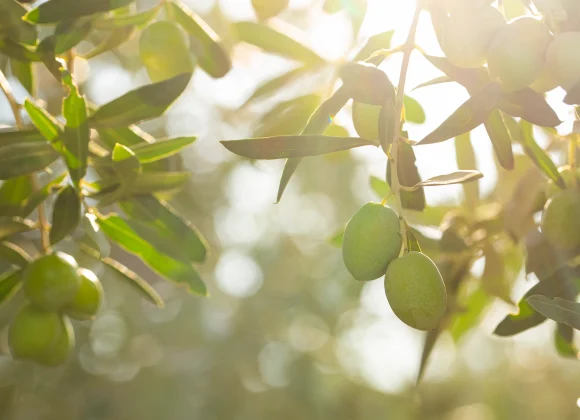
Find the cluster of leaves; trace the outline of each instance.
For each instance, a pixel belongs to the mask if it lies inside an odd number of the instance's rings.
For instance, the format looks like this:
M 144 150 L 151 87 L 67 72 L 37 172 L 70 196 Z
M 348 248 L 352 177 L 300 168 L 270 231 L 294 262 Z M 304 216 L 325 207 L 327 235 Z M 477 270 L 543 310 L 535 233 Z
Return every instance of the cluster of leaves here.
M 564 356 L 577 358 L 579 352 L 574 345 L 574 328 L 578 329 L 578 281 L 580 277 L 577 261 L 578 252 L 565 252 L 549 243 L 535 221 L 547 200 L 546 187 L 566 189 L 562 174 L 547 151 L 538 145 L 535 136 L 539 131 L 550 140 L 553 151 L 563 156 L 570 142 L 570 155 L 576 155 L 576 133 L 561 137 L 554 128 L 562 123 L 543 95 L 528 87 L 511 93 L 490 77 L 487 67 L 461 68 L 454 65 L 446 58 L 423 54 L 424 58 L 442 73 L 440 77 L 422 84 L 418 88 L 445 83 L 455 83 L 465 88 L 471 97 L 437 128 L 419 141 L 411 141 L 403 129 L 397 158 L 402 204 L 407 222 L 407 249 L 423 251 L 435 260 L 445 280 L 450 303 L 447 316 L 438 328 L 427 334 L 420 372 L 421 376 L 430 353 L 441 332 L 448 329 L 456 341 L 478 322 L 495 297 L 518 308 L 500 323 L 495 331 L 497 336 L 511 336 L 540 324 L 548 318 L 558 322 L 554 341 L 556 349 Z M 396 90 L 380 67 L 383 60 L 404 48 L 390 48 L 391 31 L 375 35 L 349 57 L 346 65 L 325 62 L 316 53 L 270 26 L 246 22 L 236 25 L 241 39 L 264 50 L 298 61 L 301 66 L 267 82 L 258 88 L 248 101 L 252 102 L 273 95 L 281 89 L 314 73 L 330 72 L 334 76 L 326 91 L 334 87 L 336 80 L 341 79 L 343 83 L 327 98 L 323 100 L 317 91 L 278 104 L 263 117 L 255 138 L 222 142 L 227 149 L 243 157 L 254 159 L 286 159 L 278 194 L 278 201 L 303 158 L 369 145 L 380 146 L 389 155 L 392 136 L 388 135 L 398 115 L 394 115 Z M 454 138 L 459 171 L 422 181 L 415 163 L 414 147 L 446 141 Z M 500 178 L 495 190 L 485 198 L 481 196 L 477 183 L 465 183 L 483 176 L 476 169 L 475 153 L 469 133 L 482 124 L 494 148 Z M 461 208 L 427 206 L 423 188 L 445 184 L 463 183 L 465 200 Z M 377 108 L 373 129 L 379 138 L 366 138 L 357 127 L 356 103 Z M 512 286 L 524 268 L 526 274 L 534 273 L 540 281 L 517 304 L 512 297 Z M 354 137 L 333 122 L 333 118 L 350 100 L 354 100 L 353 119 L 360 137 Z M 566 20 L 558 22 L 560 28 L 579 31 L 580 12 L 574 2 L 564 2 Z M 402 117 L 404 122 L 423 123 L 425 115 L 420 105 L 406 96 Z M 371 178 L 371 186 L 381 200 L 390 201 L 391 172 L 388 168 L 386 180 Z M 528 13 L 532 2 L 503 1 L 503 13 L 511 18 Z M 424 236 L 421 226 L 439 226 L 442 232 L 440 240 Z M 474 275 L 471 269 L 476 260 L 485 259 L 485 268 L 481 276 Z M 563 103 L 573 105 L 579 102 L 575 87 L 568 92 Z M 438 6 L 429 9 L 436 32 Z M 342 244 L 342 231 L 331 240 L 336 246 Z M 543 11 L 546 22 L 556 24 L 549 11 Z M 426 7 L 438 2 L 423 2 Z
M 31 241 L 20 234 L 36 229 L 41 230 L 44 253 L 73 239 L 80 245 L 78 251 L 96 258 L 132 285 L 158 307 L 163 305 L 161 298 L 149 284 L 134 272 L 109 256 L 108 242 L 114 243 L 126 252 L 139 256 L 157 275 L 184 286 L 192 294 L 205 296 L 208 292 L 195 266 L 206 261 L 207 245 L 202 235 L 167 202 L 174 192 L 188 183 L 190 173 L 180 170 L 179 152 L 194 142 L 196 137 L 183 137 L 156 139 L 136 126 L 143 121 L 160 117 L 186 89 L 196 65 L 214 78 L 223 77 L 232 67 L 227 51 L 214 31 L 198 16 L 178 0 L 164 1 L 148 10 L 137 11 L 134 0 L 51 0 L 32 7 L 13 0 L 0 0 L 0 56 L 6 57 L 9 65 L 0 72 L 0 85 L 12 105 L 16 126 L 0 130 L 0 259 L 10 269 L 2 275 L 0 283 L 0 300 L 5 301 L 20 288 L 19 274 L 35 256 L 27 254 L 21 241 Z M 74 65 L 76 56 L 89 59 L 115 49 L 136 35 L 140 37 L 140 58 L 152 81 L 99 106 L 88 102 L 75 78 Z M 60 114 L 52 115 L 37 97 L 43 93 L 35 77 L 44 66 L 62 87 L 63 95 Z M 20 83 L 29 94 L 24 103 L 18 103 L 4 72 Z M 83 53 L 79 45 L 82 41 L 95 47 Z M 29 219 L 38 208 L 38 222 Z M 50 206 L 51 221 L 44 210 Z M 155 37 L 148 36 L 155 29 Z

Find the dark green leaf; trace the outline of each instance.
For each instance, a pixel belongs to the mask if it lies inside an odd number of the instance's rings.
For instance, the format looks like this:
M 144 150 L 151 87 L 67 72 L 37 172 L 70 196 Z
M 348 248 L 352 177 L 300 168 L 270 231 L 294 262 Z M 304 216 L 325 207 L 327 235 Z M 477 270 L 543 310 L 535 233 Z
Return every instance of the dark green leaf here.
M 19 270 L 14 270 L 8 271 L 0 275 L 0 305 L 6 303 L 19 291 L 22 286 L 22 270 L 18 269 Z
M 33 187 L 29 176 L 21 176 L 4 181 L 0 187 L 0 202 L 1 204 L 0 209 L 5 208 L 3 207 L 19 206 L 21 202 L 27 199 L 33 192 Z M 3 213 L 1 209 L 0 213 Z
M 377 51 L 382 49 L 386 49 L 390 48 L 391 42 L 394 32 L 395 31 L 391 30 L 371 36 L 363 47 L 356 56 L 353 61 L 362 61 L 370 58 L 373 53 Z
M 46 24 L 55 23 L 65 20 L 94 14 L 120 8 L 126 6 L 135 0 L 93 0 L 89 1 L 67 0 L 50 0 L 32 9 L 23 17 L 29 22 L 41 24 Z
M 14 265 L 23 268 L 33 259 L 28 253 L 18 246 L 10 242 L 4 241 L 0 243 L 0 259 L 8 262 Z
M 51 181 L 37 191 L 26 193 L 31 184 L 19 186 L 11 183 L 14 181 L 22 184 L 23 179 L 29 180 L 29 176 L 24 176 L 8 180 L 2 184 L 0 197 L 0 214 L 10 217 L 26 217 L 32 213 L 36 207 L 52 194 L 54 190 L 58 189 L 65 178 L 66 172 Z M 13 198 L 9 201 L 3 201 L 1 198 L 5 198 L 4 191 L 8 194 L 14 194 Z M 5 185 L 7 189 L 4 190 Z
M 573 328 L 567 325 L 558 323 L 555 330 L 554 339 L 554 345 L 557 351 L 561 356 L 575 359 L 579 359 L 579 352 L 577 347 L 574 342 L 574 332 Z
M 399 142 L 398 153 L 398 166 L 397 164 L 399 182 L 401 186 L 411 187 L 422 181 L 415 163 L 416 159 L 413 147 L 404 142 Z M 406 209 L 421 211 L 425 208 L 426 204 L 424 189 L 422 187 L 415 191 L 409 191 L 401 190 L 400 193 L 402 207 Z M 387 175 L 387 183 L 391 186 L 391 166 L 388 162 Z
M 0 26 L 10 39 L 16 43 L 20 43 L 34 46 L 37 41 L 37 35 L 36 28 L 28 22 L 25 22 L 22 18 L 28 10 L 21 4 L 14 0 L 2 0 L 0 3 Z
M 554 320 L 554 321 L 568 325 L 575 329 L 580 329 L 580 303 L 579 303 L 555 297 L 553 300 L 543 295 L 533 295 L 526 299 L 532 308 L 547 318 Z
M 473 95 L 463 104 L 445 121 L 440 126 L 417 144 L 429 144 L 441 142 L 455 137 L 459 135 L 472 130 L 486 121 L 497 104 L 501 90 L 500 86 L 495 83 L 491 83 Z
M 58 153 L 56 153 L 49 143 L 33 142 L 28 142 L 19 144 L 5 145 L 0 146 L 0 180 L 5 180 L 23 175 L 29 174 L 43 170 L 58 158 Z
M 46 139 L 42 134 L 35 130 L 14 130 L 12 127 L 7 129 L 0 129 L 0 146 L 5 146 L 13 144 L 28 143 L 28 142 L 35 143 L 46 143 Z
M 88 59 L 92 58 L 104 53 L 112 50 L 118 47 L 130 39 L 134 33 L 136 28 L 133 26 L 122 26 L 112 30 L 102 41 L 89 51 L 81 55 L 83 58 Z
M 313 135 L 302 135 L 300 136 L 279 136 L 231 141 L 222 141 L 221 143 L 230 151 L 241 156 L 253 159 L 268 159 L 291 158 L 313 156 L 351 149 L 351 148 L 369 145 L 378 145 L 374 142 L 356 137 L 337 137 Z
M 489 137 L 491 141 L 500 165 L 505 169 L 510 170 L 514 168 L 514 160 L 512 148 L 512 140 L 509 131 L 508 131 L 501 112 L 496 109 L 491 114 L 484 124 Z
M 533 295 L 543 295 L 549 297 L 576 295 L 573 283 L 573 275 L 566 269 L 560 269 L 544 281 L 539 282 L 526 293 L 518 305 L 519 309 L 517 314 L 509 315 L 496 327 L 494 334 L 500 336 L 512 336 L 543 323 L 546 318 L 532 308 L 526 299 Z
M 132 219 L 141 221 L 157 228 L 159 234 L 178 243 L 182 244 L 184 253 L 186 254 L 190 261 L 200 263 L 205 261 L 207 252 L 207 244 L 205 240 L 192 223 L 179 215 L 169 204 L 150 195 L 143 195 L 120 203 L 123 211 Z
M 151 243 L 140 236 L 127 221 L 116 215 L 98 218 L 98 224 L 103 231 L 109 238 L 128 251 L 138 256 L 154 270 L 169 280 L 185 285 L 190 292 L 203 296 L 208 295 L 205 286 L 198 274 L 191 264 L 186 263 L 166 254 Z
M 555 127 L 562 123 L 555 112 L 546 101 L 543 95 L 528 88 L 522 90 L 510 93 L 503 92 L 498 105 L 502 111 L 514 117 L 522 118 L 527 121 L 535 125 L 547 127 Z
M 11 58 L 14 58 L 23 61 L 42 61 L 40 57 L 37 53 L 26 47 L 16 43 L 8 38 L 0 38 L 0 53 L 1 53 Z
M 88 148 L 90 137 L 90 131 L 87 119 L 87 110 L 85 98 L 79 92 L 77 87 L 68 71 L 62 70 L 62 81 L 68 87 L 69 91 L 68 95 L 63 99 L 62 114 L 66 121 L 66 124 L 63 136 L 63 146 L 64 158 L 68 168 L 72 181 L 77 187 L 85 175 L 87 170 Z
M 405 95 L 404 100 L 405 117 L 406 121 L 413 123 L 419 124 L 423 124 L 425 122 L 426 118 L 425 112 L 423 108 L 419 102 L 414 99 L 410 97 Z
M 94 127 L 101 128 L 125 126 L 161 116 L 172 103 L 179 97 L 186 87 L 191 77 L 191 73 L 186 73 L 167 80 L 140 87 L 127 93 L 116 99 L 103 105 L 92 114 L 89 119 L 89 123 Z
M 100 261 L 117 274 L 138 292 L 158 308 L 164 308 L 164 303 L 161 297 L 151 285 L 140 276 L 119 262 L 111 258 L 107 257 L 101 258 L 98 251 L 83 245 L 81 245 L 81 250 L 87 254 Z
M 193 52 L 196 56 L 200 67 L 212 77 L 217 78 L 223 77 L 231 70 L 231 58 L 221 43 L 220 39 L 210 26 L 181 2 L 177 0 L 165 2 L 169 15 L 173 17 L 178 24 L 191 36 L 190 42 Z
M 23 61 L 13 58 L 10 59 L 10 64 L 12 75 L 15 76 L 22 85 L 31 95 L 35 95 L 34 75 L 33 73 L 32 62 L 28 61 Z
M 519 142 L 522 146 L 526 154 L 545 175 L 557 184 L 561 188 L 565 188 L 565 183 L 556 166 L 548 155 L 536 142 L 533 135 L 533 126 L 527 121 L 521 120 L 519 125 L 511 118 L 505 118 L 506 125 L 513 139 Z
M 60 22 L 56 27 L 55 32 L 56 39 L 55 42 L 55 54 L 62 54 L 73 48 L 88 36 L 92 29 L 92 20 L 78 19 Z
M 238 36 L 239 40 L 256 46 L 267 52 L 283 56 L 313 66 L 318 66 L 325 63 L 324 59 L 314 52 L 287 35 L 277 31 L 269 26 L 252 22 L 238 22 L 233 24 L 234 29 Z
M 0 220 L 0 239 L 3 239 L 12 235 L 22 233 L 29 232 L 35 229 L 35 225 L 32 221 L 25 219 L 15 218 L 10 219 L 4 219 Z
M 320 105 L 313 114 L 301 134 L 306 135 L 315 135 L 322 134 L 327 128 L 334 117 L 346 103 L 349 98 L 348 92 L 345 88 L 341 87 L 329 98 Z M 286 161 L 279 187 L 277 197 L 277 202 L 279 202 L 286 187 L 291 178 L 301 161 L 301 158 L 291 158 Z
M 340 75 L 343 81 L 343 85 L 353 99 L 358 102 L 381 106 L 390 98 L 395 98 L 395 89 L 385 72 L 370 64 L 362 62 L 345 64 L 340 70 Z
M 65 186 L 59 193 L 54 203 L 52 219 L 52 225 L 49 236 L 51 245 L 54 245 L 73 233 L 79 224 L 81 219 L 81 203 L 79 195 L 72 186 Z

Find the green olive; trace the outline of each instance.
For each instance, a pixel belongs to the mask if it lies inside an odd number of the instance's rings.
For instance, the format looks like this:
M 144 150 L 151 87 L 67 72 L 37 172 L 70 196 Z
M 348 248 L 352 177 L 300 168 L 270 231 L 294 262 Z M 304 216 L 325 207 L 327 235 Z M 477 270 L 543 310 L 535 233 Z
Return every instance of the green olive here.
M 353 123 L 356 131 L 361 138 L 369 140 L 379 141 L 379 119 L 381 111 L 381 106 L 373 105 L 355 101 L 353 102 L 352 115 Z
M 19 310 L 9 328 L 8 337 L 8 341 L 12 356 L 16 359 L 24 359 L 37 360 L 37 358 L 49 351 L 58 343 L 59 339 L 63 332 L 63 327 L 60 317 L 58 313 L 42 309 L 30 304 L 27 304 Z
M 77 273 L 78 266 L 73 257 L 67 254 L 60 252 L 45 255 L 30 263 L 23 273 L 24 290 L 31 302 L 40 307 L 49 310 L 56 310 L 61 308 L 72 300 L 80 286 L 80 279 Z
M 65 308 L 66 313 L 73 318 L 82 320 L 93 319 L 100 307 L 103 294 L 103 288 L 101 283 L 97 276 L 92 271 L 85 269 L 79 269 L 78 274 L 81 280 L 80 286 L 74 298 L 69 302 Z
M 564 32 L 556 36 L 548 48 L 547 53 L 547 64 L 552 75 L 558 84 L 565 89 L 569 89 L 580 83 L 580 32 Z
M 435 328 L 439 325 L 447 310 L 447 301 L 446 288 L 441 275 L 436 265 L 429 257 L 422 253 L 413 251 L 391 262 L 387 270 L 384 281 L 386 296 L 391 307 L 396 316 L 407 325 L 420 330 L 430 330 Z
M 542 230 L 550 243 L 564 250 L 572 250 L 580 246 L 580 190 L 576 189 L 566 189 L 559 192 L 547 201 L 543 211 L 541 224 Z
M 400 231 L 400 223 L 397 213 L 393 210 L 380 204 L 371 202 L 364 205 L 350 220 L 347 225 L 344 233 L 342 249 L 344 263 L 353 277 L 359 281 L 373 280 L 384 275 L 390 262 L 399 256 L 402 244 L 402 239 Z

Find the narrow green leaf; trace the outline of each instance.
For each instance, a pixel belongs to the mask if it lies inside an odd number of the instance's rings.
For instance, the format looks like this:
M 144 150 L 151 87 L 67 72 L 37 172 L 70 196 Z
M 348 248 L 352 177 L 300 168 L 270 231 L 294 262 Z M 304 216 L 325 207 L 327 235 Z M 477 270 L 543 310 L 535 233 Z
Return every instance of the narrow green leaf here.
M 36 27 L 25 21 L 21 18 L 26 14 L 27 10 L 21 3 L 14 0 L 2 0 L 0 3 L 0 27 L 2 27 L 3 31 L 10 39 L 16 43 L 20 43 L 34 46 L 37 41 L 37 34 Z
M 380 110 L 378 122 L 378 135 L 381 146 L 387 156 L 390 152 L 390 148 L 395 138 L 395 125 L 397 118 L 401 119 L 399 114 L 398 116 L 395 107 L 395 98 L 389 98 L 381 108 Z M 353 119 L 357 117 L 353 109 Z
M 200 67 L 213 78 L 220 78 L 225 76 L 230 70 L 232 66 L 230 57 L 221 42 L 219 37 L 207 23 L 181 2 L 177 0 L 165 2 L 169 15 L 173 17 L 178 24 L 191 36 L 190 43 L 193 52 L 196 56 Z
M 28 61 L 23 61 L 13 58 L 10 59 L 10 64 L 12 75 L 16 77 L 21 84 L 31 95 L 35 95 L 35 87 L 34 80 L 33 67 L 32 62 Z
M 470 133 L 465 133 L 455 138 L 455 146 L 457 166 L 459 170 L 466 170 L 470 168 L 475 168 L 477 165 L 474 148 L 471 142 Z M 468 183 L 463 185 L 465 200 L 469 208 L 475 208 L 480 196 L 479 187 L 479 183 Z
M 508 117 L 505 120 L 506 125 L 513 139 L 519 142 L 522 146 L 526 154 L 545 175 L 553 181 L 561 188 L 565 188 L 565 183 L 556 166 L 548 155 L 536 142 L 533 135 L 533 127 L 528 121 L 521 120 L 519 124 L 513 119 Z
M 4 219 L 0 220 L 0 240 L 13 235 L 21 233 L 29 232 L 35 229 L 35 223 L 27 219 L 13 218 L 11 219 Z
M 14 144 L 26 143 L 30 142 L 35 143 L 46 143 L 46 140 L 44 136 L 34 129 L 30 130 L 14 130 L 12 127 L 7 129 L 0 129 L 0 146 L 4 146 Z
M 0 146 L 0 180 L 5 180 L 29 174 L 43 170 L 57 159 L 58 155 L 49 143 L 33 142 L 28 142 L 19 144 L 5 145 Z
M 11 58 L 14 58 L 23 61 L 33 61 L 37 62 L 42 60 L 38 54 L 30 49 L 13 41 L 8 38 L 0 38 L 0 53 L 1 53 Z
M 353 99 L 358 102 L 374 105 L 381 106 L 390 98 L 395 98 L 395 89 L 385 72 L 371 64 L 360 62 L 350 63 L 343 66 L 340 70 L 340 74 L 345 88 Z
M 0 189 L 0 214 L 9 217 L 19 217 L 24 218 L 30 215 L 36 207 L 52 194 L 54 190 L 58 189 L 65 178 L 67 172 L 55 178 L 38 190 L 33 192 L 30 183 L 29 176 L 23 176 L 5 181 Z M 23 180 L 27 180 L 29 184 L 22 184 Z M 11 196 L 10 200 L 5 200 L 6 196 Z
M 413 88 L 413 91 L 421 88 L 446 83 L 453 82 L 453 79 L 448 76 L 441 76 L 436 78 L 435 78 L 428 81 L 420 84 Z
M 31 23 L 44 24 L 56 23 L 64 20 L 86 16 L 108 11 L 126 6 L 135 0 L 93 0 L 89 1 L 67 0 L 49 0 L 30 10 L 23 18 Z
M 512 170 L 514 167 L 514 159 L 512 147 L 512 139 L 504 121 L 503 117 L 500 111 L 496 109 L 492 111 L 489 117 L 485 122 L 484 125 L 490 139 L 499 162 L 502 167 L 508 170 Z
M 170 239 L 178 243 L 182 244 L 184 250 L 190 261 L 200 263 L 205 261 L 208 247 L 206 241 L 193 224 L 178 214 L 169 204 L 150 195 L 142 195 L 144 196 L 135 197 L 121 203 L 121 207 L 127 216 L 132 219 L 139 220 L 153 226 L 161 228 L 158 232 L 163 232 Z
M 90 33 L 92 29 L 92 21 L 85 19 L 75 19 L 61 22 L 56 26 L 55 31 L 56 40 L 55 41 L 55 54 L 63 54 L 73 48 L 86 38 Z
M 377 195 L 380 199 L 385 199 L 391 196 L 392 192 L 388 184 L 383 180 L 374 176 L 370 176 L 370 184 L 371 188 Z
M 302 62 L 310 66 L 318 66 L 324 64 L 325 60 L 308 48 L 298 42 L 289 36 L 278 31 L 269 26 L 252 22 L 238 22 L 233 24 L 233 27 L 238 36 L 239 40 L 256 46 L 267 52 L 279 55 L 291 59 Z
M 104 30 L 110 30 L 121 27 L 134 25 L 140 27 L 145 25 L 156 17 L 161 8 L 161 2 L 160 4 L 149 9 L 139 13 L 126 15 L 122 14 L 113 14 L 94 21 L 93 24 L 97 29 Z
M 85 98 L 79 92 L 77 87 L 68 71 L 62 70 L 62 81 L 68 87 L 69 91 L 68 95 L 64 98 L 62 108 L 62 114 L 66 121 L 66 124 L 63 137 L 63 144 L 64 158 L 68 168 L 72 181 L 77 187 L 85 175 L 87 170 L 88 148 L 90 137 L 90 131 L 87 119 L 87 110 Z
M 32 257 L 24 250 L 18 246 L 13 243 L 6 241 L 2 241 L 0 244 L 0 259 L 10 263 L 18 267 L 23 268 L 27 266 L 30 261 L 32 261 Z
M 136 289 L 141 295 L 152 303 L 158 308 L 164 308 L 164 303 L 161 297 L 153 287 L 145 280 L 140 276 L 122 264 L 120 262 L 108 257 L 101 258 L 98 251 L 82 244 L 81 245 L 81 249 L 82 251 L 103 263 L 107 267 L 119 275 L 121 279 L 127 281 L 130 286 Z
M 24 106 L 32 122 L 46 140 L 50 143 L 54 143 L 63 135 L 64 129 L 64 125 L 55 118 L 44 109 L 28 98 L 24 101 Z
M 255 12 L 259 20 L 266 20 L 278 15 L 288 7 L 289 0 L 252 0 L 252 5 Z
M 446 58 L 427 55 L 423 56 L 433 65 L 454 81 L 466 87 L 469 92 L 476 92 L 482 88 L 487 84 L 489 84 L 490 79 L 488 70 L 484 67 L 474 68 L 462 68 L 455 66 Z
M 554 321 L 568 325 L 575 329 L 580 329 L 580 303 L 569 301 L 559 298 L 554 298 L 553 300 L 543 295 L 533 295 L 526 299 L 532 308 L 547 318 L 554 320 Z
M 271 159 L 305 157 L 313 156 L 351 149 L 351 148 L 369 145 L 378 145 L 374 142 L 356 137 L 339 137 L 308 135 L 301 136 L 279 136 L 231 141 L 220 141 L 226 148 L 235 154 L 252 159 Z
M 88 59 L 92 58 L 109 51 L 113 50 L 121 45 L 130 39 L 135 32 L 136 28 L 133 26 L 123 26 L 118 28 L 114 28 L 102 41 L 89 51 L 80 56 L 88 60 Z
M 330 245 L 335 246 L 333 247 L 341 248 L 342 246 L 344 234 L 344 227 L 330 237 L 328 241 Z
M 417 191 L 420 187 L 433 186 L 442 186 L 456 184 L 461 184 L 469 182 L 474 181 L 483 177 L 482 173 L 476 170 L 462 170 L 460 171 L 456 171 L 452 173 L 436 176 L 420 182 L 416 184 L 412 187 L 405 187 L 404 190 L 407 191 Z
M 74 232 L 81 220 L 81 203 L 80 198 L 76 190 L 71 186 L 65 186 L 58 194 L 53 207 L 52 224 L 49 236 L 51 245 L 58 243 Z
M 113 241 L 126 250 L 138 256 L 154 270 L 169 280 L 185 285 L 190 292 L 204 296 L 208 295 L 206 289 L 198 274 L 191 264 L 186 263 L 164 253 L 152 244 L 142 238 L 125 220 L 116 215 L 110 215 L 106 217 L 100 217 L 97 221 L 100 227 L 107 236 Z
M 108 128 L 112 127 L 125 126 L 161 116 L 174 101 L 179 97 L 186 87 L 191 77 L 191 73 L 185 73 L 170 79 L 140 87 L 127 93 L 116 99 L 103 105 L 92 114 L 89 119 L 91 126 L 98 128 Z
M 334 117 L 344 106 L 349 99 L 349 94 L 347 89 L 341 87 L 329 98 L 322 103 L 316 110 L 310 118 L 301 135 L 318 135 L 323 133 L 327 128 Z M 301 158 L 291 158 L 286 161 L 279 187 L 277 197 L 277 202 L 279 202 L 288 183 L 301 162 Z
M 7 303 L 18 292 L 22 286 L 22 269 L 16 270 L 11 270 L 4 273 L 0 275 L 0 305 Z
M 405 95 L 404 100 L 404 105 L 405 115 L 406 121 L 413 123 L 419 124 L 423 124 L 425 122 L 426 118 L 425 112 L 423 108 L 419 102 L 413 98 Z
M 309 69 L 305 66 L 299 67 L 284 73 L 259 85 L 254 92 L 244 103 L 240 108 L 244 107 L 255 100 L 263 97 L 272 95 L 280 89 L 286 86 L 300 76 L 305 74 Z
M 302 131 L 312 114 L 320 104 L 321 100 L 320 96 L 315 94 L 309 94 L 279 103 L 262 117 L 260 124 L 254 132 L 254 137 L 267 137 L 283 135 L 297 135 Z
M 422 252 L 419 242 L 416 237 L 413 229 L 408 225 L 406 221 L 405 221 L 404 225 L 405 225 L 407 243 L 406 244 L 407 251 L 411 252 L 414 251 L 418 252 Z
M 440 126 L 417 144 L 431 144 L 441 142 L 458 136 L 459 135 L 472 130 L 486 121 L 497 104 L 501 90 L 500 86 L 495 83 L 491 83 L 473 95 L 463 104 L 445 121 Z
M 468 296 L 464 302 L 460 302 L 465 311 L 458 312 L 454 314 L 450 325 L 449 330 L 455 342 L 457 342 L 478 323 L 484 311 L 489 305 L 491 300 L 481 287 L 480 287 Z
M 155 162 L 172 156 L 180 152 L 185 148 L 193 143 L 198 137 L 177 137 L 175 138 L 159 140 L 151 144 L 139 144 L 132 147 L 131 148 L 142 164 Z
M 100 139 L 108 149 L 112 150 L 117 143 L 131 147 L 143 143 L 153 143 L 156 141 L 153 137 L 136 126 L 128 126 L 130 127 L 108 128 L 98 128 L 97 130 Z

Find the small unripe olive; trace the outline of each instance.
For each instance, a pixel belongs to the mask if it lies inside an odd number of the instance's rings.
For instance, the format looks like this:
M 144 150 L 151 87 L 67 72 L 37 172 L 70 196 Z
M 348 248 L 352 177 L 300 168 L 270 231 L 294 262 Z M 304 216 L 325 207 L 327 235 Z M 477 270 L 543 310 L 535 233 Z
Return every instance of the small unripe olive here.
M 9 328 L 8 337 L 8 342 L 12 356 L 16 359 L 28 359 L 35 360 L 39 357 L 54 348 L 63 332 L 63 326 L 59 314 L 55 312 L 42 309 L 30 304 L 26 304 L 17 313 Z
M 567 189 L 559 192 L 547 201 L 543 211 L 541 227 L 549 242 L 558 247 L 564 250 L 572 250 L 580 246 L 580 190 L 576 189 Z
M 444 20 L 441 35 L 441 47 L 446 57 L 455 65 L 459 67 L 470 68 L 480 67 L 485 63 L 488 50 L 493 38 L 497 33 L 505 24 L 505 19 L 499 10 L 491 6 L 486 6 L 478 8 L 469 8 L 459 11 L 448 18 Z
M 353 102 L 352 115 L 353 123 L 356 131 L 361 138 L 369 140 L 379 141 L 379 119 L 381 111 L 381 106 L 379 106 L 355 101 Z
M 80 279 L 77 273 L 78 266 L 73 257 L 67 254 L 60 252 L 45 255 L 30 263 L 23 272 L 24 291 L 31 302 L 40 307 L 49 310 L 56 310 L 61 308 L 74 298 L 80 285 Z
M 402 239 L 400 231 L 400 223 L 397 213 L 393 210 L 380 204 L 371 202 L 366 204 L 354 214 L 348 223 L 344 233 L 342 249 L 344 263 L 351 274 L 355 279 L 363 281 L 376 279 L 385 274 L 389 263 L 399 255 L 402 244 Z
M 429 257 L 422 253 L 413 251 L 391 262 L 387 270 L 384 283 L 386 296 L 391 307 L 396 316 L 407 325 L 420 330 L 431 330 L 439 325 L 446 312 L 447 306 L 446 288 L 441 275 L 436 265 Z
M 557 35 L 549 46 L 547 52 L 547 64 L 552 75 L 558 84 L 565 89 L 569 89 L 580 83 L 580 32 L 565 32 Z
M 73 318 L 83 320 L 94 318 L 100 307 L 103 294 L 102 284 L 98 278 L 92 271 L 85 269 L 79 269 L 78 274 L 81 280 L 80 286 L 74 298 L 66 305 L 65 310 L 66 313 Z
M 515 20 L 505 26 L 494 38 L 488 52 L 488 67 L 492 75 L 500 79 L 505 90 L 514 91 L 522 89 L 532 84 L 540 74 L 545 61 L 546 51 L 553 38 L 549 30 L 542 22 L 530 17 L 523 17 Z

